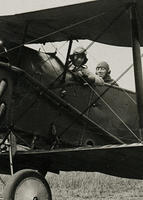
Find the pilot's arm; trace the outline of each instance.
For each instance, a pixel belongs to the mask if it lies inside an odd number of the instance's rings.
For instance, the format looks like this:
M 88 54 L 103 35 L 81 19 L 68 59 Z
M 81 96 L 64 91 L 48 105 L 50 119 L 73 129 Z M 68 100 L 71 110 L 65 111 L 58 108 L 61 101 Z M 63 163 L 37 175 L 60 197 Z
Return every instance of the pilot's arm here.
M 84 77 L 86 81 L 92 84 L 103 85 L 104 85 L 104 80 L 100 77 L 99 76 L 94 74 L 87 69 L 83 69 L 82 71 L 83 79 Z
M 99 76 L 95 74 L 94 77 L 95 75 L 95 84 L 100 85 L 104 85 L 104 80 Z

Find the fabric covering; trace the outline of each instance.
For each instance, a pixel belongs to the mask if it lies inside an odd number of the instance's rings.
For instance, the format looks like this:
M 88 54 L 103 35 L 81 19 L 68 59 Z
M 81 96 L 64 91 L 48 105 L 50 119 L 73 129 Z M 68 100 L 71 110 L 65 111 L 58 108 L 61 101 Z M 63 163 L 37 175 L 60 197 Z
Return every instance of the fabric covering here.
M 38 10 L 30 12 L 23 13 L 0 17 L 0 36 L 3 40 L 19 44 L 23 43 L 23 36 L 25 43 L 42 43 L 47 42 L 62 41 L 72 39 L 89 39 L 95 41 L 113 45 L 124 46 L 131 46 L 131 38 L 130 13 L 127 8 L 132 1 L 130 0 L 96 0 L 94 1 L 84 1 L 84 3 L 78 3 L 70 5 L 66 5 L 58 7 L 47 7 L 43 10 Z M 143 35 L 143 31 L 141 26 L 143 19 L 143 1 L 137 0 L 137 8 L 139 25 L 139 29 L 140 35 Z M 140 36 L 140 42 L 143 46 L 143 38 Z M 24 37 L 24 32 L 27 34 Z
M 46 170 L 55 172 L 62 171 L 92 171 L 90 172 L 96 171 L 108 174 L 122 177 L 131 178 L 143 179 L 142 172 L 143 162 L 142 157 L 143 149 L 143 145 L 140 143 L 135 143 L 130 145 L 108 145 L 100 147 L 88 147 L 71 149 L 67 149 L 47 151 L 25 151 L 17 152 L 13 160 L 14 164 L 14 170 L 15 172 L 21 169 L 28 168 L 30 167 L 34 169 Z M 8 153 L 1 153 L 0 156 L 1 167 L 0 170 L 1 173 L 10 173 L 8 166 L 9 162 L 9 157 Z

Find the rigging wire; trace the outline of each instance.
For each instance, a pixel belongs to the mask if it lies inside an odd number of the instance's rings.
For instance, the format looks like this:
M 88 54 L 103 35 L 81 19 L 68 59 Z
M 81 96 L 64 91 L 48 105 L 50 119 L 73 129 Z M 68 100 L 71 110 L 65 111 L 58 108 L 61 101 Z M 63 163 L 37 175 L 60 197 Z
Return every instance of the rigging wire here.
M 109 29 L 112 25 L 114 22 L 115 21 L 121 16 L 124 10 L 116 17 L 117 18 L 113 18 L 115 19 L 106 27 L 105 28 L 103 31 L 103 33 Z M 93 41 L 87 46 L 85 50 L 87 50 L 94 44 L 96 40 L 100 38 L 102 36 L 102 32 L 96 37 L 95 41 Z M 132 102 L 133 100 L 133 103 L 137 105 L 136 101 L 124 90 L 126 89 L 121 88 L 124 92 L 131 100 Z M 121 73 L 121 78 L 125 73 L 127 73 L 130 68 L 133 67 L 133 64 L 131 64 L 128 69 L 124 72 L 123 71 L 123 75 Z M 142 29 L 143 29 L 143 26 L 141 22 L 140 16 L 138 16 L 139 18 Z M 129 9 L 131 5 L 129 5 L 125 10 L 128 10 Z M 119 78 L 117 78 L 115 82 L 113 84 L 117 82 L 120 78 L 120 75 Z M 141 57 L 143 57 L 143 54 L 141 54 Z
M 137 104 L 137 103 L 127 92 L 124 88 L 120 88 L 129 98 L 136 106 Z M 121 77 L 122 78 L 133 66 L 133 64 L 132 64 L 120 75 Z M 119 79 L 120 81 L 120 77 L 119 77 L 112 83 L 111 84 L 111 85 L 115 85 L 113 84 L 116 83 Z M 93 59 L 96 60 L 94 55 L 90 54 L 90 57 L 91 55 Z M 141 54 L 141 59 L 143 56 L 143 54 Z M 107 89 L 107 91 L 108 91 L 108 90 Z
M 109 86 L 108 87 L 101 95 L 98 95 L 98 99 L 97 97 L 96 101 L 92 102 L 82 113 L 81 116 L 87 112 L 93 104 L 97 103 L 98 100 L 111 88 L 112 84 L 114 84 L 114 82 Z M 130 65 L 119 77 L 115 80 L 115 82 L 119 80 L 120 80 L 120 79 L 123 75 L 129 71 L 129 70 L 133 65 L 134 64 Z M 74 120 L 71 124 L 62 131 L 60 135 L 63 135 L 68 129 L 72 127 L 72 126 L 75 122 L 77 120 Z M 137 140 L 138 138 L 138 141 L 142 142 L 141 141 L 137 136 L 136 136 L 134 132 L 133 133 L 131 129 L 131 133 L 136 137 Z M 104 128 L 100 127 L 103 129 L 107 132 Z
M 87 129 L 87 122 L 85 122 L 83 126 L 82 134 L 80 140 L 80 144 L 84 143 L 83 142 L 84 136 L 84 134 Z M 88 103 L 88 107 L 91 103 L 91 102 L 93 95 L 92 90 L 90 90 L 89 100 Z M 89 111 L 91 110 L 88 110 L 86 114 L 87 116 L 88 118 L 89 116 Z
M 101 99 L 112 112 L 124 125 L 136 139 L 140 142 L 142 142 L 136 135 L 128 126 L 116 113 L 105 100 L 101 97 L 100 96 L 94 89 L 93 87 L 92 89 L 92 86 L 88 84 L 86 80 L 82 77 L 81 77 L 87 84 L 98 97 L 98 98 L 100 97 Z M 72 127 L 75 122 L 76 122 L 77 118 L 73 120 L 72 123 L 68 126 L 61 132 L 59 136 L 62 136 L 68 129 Z M 81 113 L 80 117 L 84 115 L 91 107 L 93 105 L 93 101 L 92 104 L 91 104 Z M 109 133 L 107 134 L 111 134 L 110 135 L 115 137 L 114 135 L 110 133 L 98 124 L 96 123 L 98 127 L 107 132 Z M 120 139 L 116 137 L 119 141 Z
M 130 128 L 121 118 L 111 107 L 98 93 L 97 91 L 96 93 L 96 91 L 89 83 L 88 86 L 99 98 L 100 96 L 100 98 L 109 109 L 122 123 L 123 125 L 124 123 L 124 125 L 136 139 L 141 142 L 140 137 L 139 139 L 136 135 Z M 87 83 L 87 82 L 82 76 L 81 78 Z
M 96 41 L 111 27 L 114 23 L 115 22 L 121 17 L 123 13 L 129 9 L 130 5 L 126 7 L 122 10 L 121 11 L 107 26 L 103 29 L 101 33 L 100 33 L 95 37 L 94 41 L 91 42 L 85 49 L 86 52 L 95 42 Z
M 88 21 L 90 20 L 88 19 L 93 20 L 91 19 L 95 18 L 95 16 L 90 18 L 89 18 L 80 22 L 73 24 L 67 27 L 62 28 L 57 31 L 55 31 L 52 33 L 46 35 L 33 40 L 25 44 L 31 43 L 35 41 L 37 41 L 41 39 L 43 39 L 47 37 L 52 34 L 54 34 L 63 30 L 66 30 L 67 29 L 75 26 L 85 22 Z M 87 49 L 91 47 L 93 45 L 91 44 L 87 46 Z M 15 48 L 12 48 L 7 51 L 9 51 Z M 110 27 L 112 23 L 113 25 L 113 21 L 110 25 Z M 108 28 L 106 27 L 107 30 L 109 27 L 108 25 Z M 105 33 L 105 28 L 104 31 Z M 103 13 L 102 14 L 103 16 Z M 115 22 L 115 19 L 114 20 Z M 23 47 L 23 44 L 22 45 Z
M 59 48 L 55 47 L 55 46 L 51 41 L 51 44 L 54 48 L 56 52 L 57 52 L 64 58 L 63 54 L 61 54 L 61 52 L 57 49 Z
M 85 51 L 89 49 L 93 44 L 95 44 L 96 39 L 97 40 L 110 28 L 114 23 L 116 21 L 120 18 L 125 11 L 129 9 L 130 5 L 129 6 L 122 10 L 119 14 L 119 15 L 116 16 L 116 18 L 113 18 L 115 19 L 111 21 L 111 24 L 110 22 L 106 28 L 105 26 L 105 29 L 100 33 L 99 34 L 95 39 L 95 41 L 93 41 L 85 48 Z M 136 104 L 137 104 L 133 98 L 122 88 L 122 89 L 131 100 Z M 131 67 L 133 67 L 133 65 L 132 63 L 126 71 L 121 74 L 121 77 L 128 72 Z M 113 81 L 113 84 L 117 82 L 120 78 L 120 75 L 119 78 L 116 79 L 114 83 Z M 142 53 L 141 58 L 143 55 Z
M 104 28 L 106 29 L 102 29 L 104 30 L 100 32 L 99 35 L 96 36 L 95 41 L 92 42 L 86 47 L 85 51 L 91 47 L 95 42 L 96 40 L 100 38 L 113 24 L 114 22 L 118 20 L 127 9 L 128 8 L 123 8 L 125 9 L 121 10 L 121 12 L 107 25 L 108 26 Z M 60 74 L 62 75 L 58 75 L 60 76 L 58 77 L 54 80 L 52 84 L 49 85 L 49 87 L 54 84 L 58 79 L 59 81 L 59 78 L 64 74 Z
M 64 30 L 66 30 L 76 26 L 84 23 L 88 21 L 90 21 L 98 17 L 100 17 L 106 14 L 104 12 L 98 15 L 93 16 L 88 18 L 72 24 L 68 26 L 66 26 L 58 30 L 52 32 L 43 36 L 37 38 L 26 43 L 25 44 L 29 44 L 33 42 L 35 42 L 39 40 L 55 34 Z M 111 22 L 111 24 L 110 22 L 106 28 L 105 26 L 105 29 L 95 38 L 98 39 L 103 35 L 103 32 L 104 34 L 106 30 L 107 31 L 114 22 L 124 13 L 127 8 L 125 8 L 119 13 L 120 14 L 115 17 L 117 18 L 114 18 Z M 20 47 L 24 45 L 24 44 L 20 44 L 22 45 L 19 45 L 10 49 L 7 50 L 7 52 L 13 51 L 15 49 Z M 88 45 L 86 49 L 87 49 L 93 45 L 95 43 L 93 42 L 89 45 Z M 54 82 L 55 84 L 56 80 L 58 80 L 62 75 L 63 74 L 59 75 Z M 109 10 L 109 12 L 113 11 L 111 10 L 113 9 Z M 0 53 L 1 54 L 4 52 Z M 51 84 L 50 85 L 51 87 Z
M 114 17 L 114 20 L 106 27 L 105 28 L 96 38 L 94 42 L 93 40 L 85 49 L 86 50 L 88 50 L 94 43 L 95 45 L 95 41 L 98 40 L 103 34 L 104 33 L 112 26 L 114 22 L 118 20 L 119 17 L 120 19 L 120 17 L 124 12 L 125 11 L 128 9 L 129 9 L 130 6 L 129 5 L 126 9 L 125 7 L 125 10 L 123 10 L 119 13 L 118 17 L 117 15 L 115 19 Z M 122 88 L 122 89 L 131 100 L 136 104 L 137 104 L 133 98 Z M 121 73 L 121 77 L 128 72 L 131 67 L 133 67 L 133 64 L 130 66 L 129 67 L 125 72 L 124 71 L 122 75 Z M 117 82 L 120 78 L 120 75 L 119 78 L 117 78 L 115 82 L 113 84 Z M 141 58 L 143 55 L 142 53 Z
M 19 133 L 20 132 L 21 132 L 25 134 L 29 134 L 29 132 L 19 130 L 14 128 L 13 132 L 14 130 L 14 134 L 16 137 L 17 138 L 22 142 L 25 144 L 23 145 L 25 145 L 29 148 L 31 149 L 31 145 L 27 143 L 27 141 L 20 136 Z M 32 135 L 32 133 L 30 133 L 31 135 Z M 33 136 L 34 134 L 33 132 Z
M 124 88 L 120 88 L 128 97 L 136 106 L 137 104 L 137 103 L 128 93 Z
M 62 131 L 59 135 L 59 137 L 63 136 L 67 131 L 68 130 L 72 127 L 75 122 L 77 122 L 77 121 L 80 117 L 84 116 L 84 114 L 88 111 L 89 107 L 87 110 L 87 108 L 82 112 L 81 113 L 81 114 L 72 121 L 71 124 L 70 124 L 63 130 Z M 125 144 L 125 142 L 124 142 L 120 139 L 111 133 L 103 127 L 94 121 L 93 122 L 97 127 L 98 128 L 105 132 L 106 133 L 117 141 L 122 144 Z M 88 106 L 91 107 L 91 106 L 92 105 Z
M 103 12 L 97 15 L 95 15 L 86 19 L 82 20 L 77 22 L 61 28 L 57 30 L 50 33 L 44 35 L 40 37 L 38 37 L 34 39 L 24 43 L 18 45 L 9 49 L 7 49 L 7 52 L 10 52 L 16 49 L 21 47 L 22 46 L 27 45 L 32 43 L 37 42 L 48 37 L 49 36 L 55 35 L 57 33 L 61 32 L 65 30 L 67 30 L 71 28 L 75 27 L 81 24 L 85 24 L 84 23 L 95 19 L 99 17 L 104 16 L 104 15 L 113 11 L 113 9 L 109 10 L 109 11 L 105 13 L 106 12 Z M 123 7 L 124 6 L 120 6 L 116 9 L 120 10 L 118 9 Z M 5 52 L 1 52 L 0 55 L 4 53 Z M 99 39 L 99 36 L 98 37 Z
M 5 187 L 6 183 L 0 174 L 0 180 L 1 182 Z
M 59 50 L 63 48 L 68 41 L 66 41 L 57 49 Z
M 40 37 L 38 37 L 34 39 L 24 43 L 18 45 L 9 49 L 7 49 L 7 52 L 10 52 L 16 49 L 21 47 L 22 46 L 27 45 L 32 43 L 37 42 L 48 37 L 49 36 L 55 35 L 56 34 L 65 30 L 67 30 L 74 27 L 84 23 L 92 20 L 98 17 L 100 17 L 104 15 L 105 14 L 104 12 L 99 14 L 88 18 L 72 24 L 61 28 L 57 30 L 50 33 L 44 35 Z M 5 52 L 1 52 L 0 55 L 4 53 Z
M 112 112 L 113 114 L 114 112 L 114 114 L 124 125 L 132 134 L 133 136 L 134 134 L 134 138 L 135 136 L 137 140 L 138 139 L 141 143 L 141 141 L 135 134 L 128 126 L 118 115 L 110 106 L 102 97 L 104 93 L 105 94 L 108 90 L 109 92 L 109 89 L 112 87 L 109 87 L 100 95 L 96 92 L 94 88 L 89 84 L 88 83 L 83 77 L 80 78 L 84 80 L 83 81 L 87 83 L 89 88 L 98 96 L 98 98 L 94 103 L 94 104 L 97 103 L 97 102 L 100 98 L 105 104 Z M 134 64 L 130 65 L 117 79 L 110 85 L 112 85 L 118 81 L 126 72 L 127 74 L 127 72 L 133 65 Z
M 56 74 L 57 76 L 58 74 L 50 58 L 46 53 L 45 49 L 43 45 L 41 45 L 42 48 L 45 54 L 48 59 L 47 58 L 46 62 L 49 61 L 52 67 Z
M 56 79 L 49 84 L 48 88 L 49 88 L 55 84 L 58 79 L 59 81 L 59 78 L 63 77 L 65 73 L 65 69 Z M 55 69 L 53 64 L 52 63 L 50 59 L 50 62 L 54 69 Z M 58 76 L 58 72 L 57 74 L 56 70 L 54 70 L 56 73 Z M 44 52 L 45 50 L 43 47 Z M 47 52 L 45 52 L 45 53 L 46 53 Z M 67 70 L 68 70 L 68 69 L 67 68 Z
M 114 85 L 114 82 L 113 82 L 110 87 L 108 84 L 108 87 L 102 94 L 98 96 L 97 100 L 93 102 L 83 111 L 81 116 L 88 111 L 88 109 L 100 99 L 100 97 L 102 97 L 111 87 L 113 83 Z M 116 82 L 121 79 L 122 75 L 123 77 L 125 73 L 126 74 L 130 69 L 131 67 L 132 69 L 133 64 L 131 64 L 117 79 L 115 81 Z M 75 119 L 72 123 L 61 132 L 60 136 L 64 134 L 66 131 L 67 130 L 72 127 L 72 126 L 75 122 L 76 121 Z M 136 103 L 133 98 L 129 96 L 131 95 L 128 95 L 131 100 L 136 104 Z M 141 141 L 133 132 L 132 134 L 141 142 Z M 102 127 L 100 126 L 101 129 L 109 133 L 109 132 Z M 124 89 L 123 89 L 126 93 L 127 94 L 128 94 Z M 59 76 L 62 76 L 63 72 L 62 74 Z M 143 54 L 141 55 L 142 57 L 143 55 Z M 132 133 L 132 130 L 131 131 Z
M 109 90 L 111 89 L 109 88 L 113 88 L 111 86 L 118 82 L 133 66 L 133 64 L 131 64 L 118 78 L 113 81 L 114 82 L 110 84 L 108 88 L 104 91 L 103 92 L 101 95 L 102 96 Z M 130 99 L 135 105 L 137 105 L 136 101 L 130 96 L 124 88 L 120 88 Z M 140 56 L 143 57 L 143 54 Z M 98 99 L 97 100 L 98 102 Z
M 109 89 L 110 91 L 111 86 L 113 85 L 121 79 L 133 66 L 133 64 L 131 64 L 118 78 L 112 83 L 111 83 L 109 87 L 105 90 L 104 91 L 100 96 L 101 98 Z M 120 88 L 127 94 L 129 95 L 127 95 L 133 102 L 133 103 L 137 104 L 135 100 L 124 90 L 126 89 Z M 99 97 L 95 103 L 100 99 Z M 141 57 L 143 57 L 143 54 L 141 54 Z
M 63 47 L 59 48 L 61 47 L 57 48 L 52 42 L 51 44 L 54 48 L 56 52 L 58 52 L 65 60 L 65 58 L 61 52 L 58 50 L 62 48 Z M 67 43 L 63 43 L 65 44 L 61 46 L 63 46 Z M 67 42 L 67 41 L 66 40 L 66 42 Z
M 131 97 L 125 89 L 120 87 L 120 88 L 129 98 L 135 105 L 137 105 L 136 101 Z M 120 76 L 123 77 L 133 66 L 133 64 L 132 64 L 122 73 L 124 74 Z M 95 55 L 94 57 L 91 53 L 90 56 L 95 60 L 96 60 L 95 57 Z M 113 84 L 117 82 L 119 79 L 117 80 L 114 81 L 116 82 L 113 82 Z M 143 54 L 140 56 L 143 57 Z M 112 86 L 112 83 L 111 84 Z

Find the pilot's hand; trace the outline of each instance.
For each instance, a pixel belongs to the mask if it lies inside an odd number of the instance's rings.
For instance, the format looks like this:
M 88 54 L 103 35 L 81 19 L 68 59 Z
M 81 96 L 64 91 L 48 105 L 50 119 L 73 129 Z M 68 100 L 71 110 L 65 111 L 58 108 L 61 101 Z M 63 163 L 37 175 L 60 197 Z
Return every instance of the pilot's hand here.
M 90 84 L 88 82 L 84 82 L 83 84 L 84 86 L 88 86 Z
M 77 75 L 81 77 L 83 76 L 83 73 L 80 71 L 79 72 L 78 70 Z

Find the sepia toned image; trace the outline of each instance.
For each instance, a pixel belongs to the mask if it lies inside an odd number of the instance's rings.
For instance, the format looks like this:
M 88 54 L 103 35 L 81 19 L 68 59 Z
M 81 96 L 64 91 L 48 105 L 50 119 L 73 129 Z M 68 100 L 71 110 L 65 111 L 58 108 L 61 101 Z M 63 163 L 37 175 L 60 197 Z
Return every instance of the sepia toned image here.
M 0 12 L 0 200 L 116 200 L 141 200 L 143 196 L 143 175 L 142 171 L 143 165 L 143 76 L 142 70 L 143 22 L 143 2 L 139 0 L 33 0 L 0 0 L 1 5 Z

